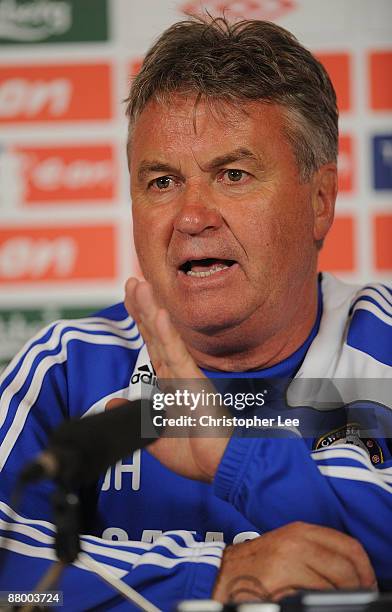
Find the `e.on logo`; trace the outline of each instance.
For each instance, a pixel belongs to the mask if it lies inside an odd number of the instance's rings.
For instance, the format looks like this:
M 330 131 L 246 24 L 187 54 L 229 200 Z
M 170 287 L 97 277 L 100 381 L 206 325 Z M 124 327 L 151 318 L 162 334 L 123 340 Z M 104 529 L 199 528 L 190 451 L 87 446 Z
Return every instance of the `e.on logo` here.
M 23 179 L 25 183 L 24 203 L 33 205 L 37 203 L 52 205 L 62 201 L 73 202 L 79 202 L 85 200 L 95 203 L 100 200 L 113 200 L 116 182 L 113 147 L 109 145 L 90 145 L 75 147 L 14 147 L 11 152 L 23 159 Z
M 74 65 L 64 65 L 18 66 L 0 67 L 0 122 L 19 122 L 77 120 L 92 120 L 107 119 L 111 117 L 110 86 L 110 66 L 105 64 L 76 64 Z
M 26 228 L 0 229 L 0 283 L 12 283 L 46 281 L 93 280 L 97 279 L 104 280 L 113 279 L 115 274 L 114 231 L 113 226 L 90 226 L 86 227 Z

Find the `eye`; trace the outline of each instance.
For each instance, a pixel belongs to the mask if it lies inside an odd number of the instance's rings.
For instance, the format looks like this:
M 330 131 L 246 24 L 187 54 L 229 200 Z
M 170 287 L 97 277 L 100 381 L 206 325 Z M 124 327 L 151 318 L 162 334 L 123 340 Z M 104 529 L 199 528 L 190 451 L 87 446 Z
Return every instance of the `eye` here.
M 243 172 L 240 170 L 233 169 L 235 170 L 228 170 L 227 172 L 227 176 L 230 181 L 234 181 L 235 182 L 240 181 L 243 175 Z
M 249 177 L 249 173 L 243 170 L 237 169 L 229 169 L 225 170 L 221 173 L 220 180 L 226 184 L 231 183 L 242 183 Z
M 173 178 L 169 176 L 161 176 L 149 182 L 148 187 L 154 187 L 159 190 L 166 190 L 170 187 L 171 187 L 174 182 Z

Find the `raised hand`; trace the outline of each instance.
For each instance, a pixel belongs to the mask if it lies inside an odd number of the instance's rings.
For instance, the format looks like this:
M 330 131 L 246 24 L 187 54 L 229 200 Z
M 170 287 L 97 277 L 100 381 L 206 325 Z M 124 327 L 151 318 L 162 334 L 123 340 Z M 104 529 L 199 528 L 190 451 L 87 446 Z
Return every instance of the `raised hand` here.
M 206 378 L 192 358 L 182 339 L 171 322 L 168 312 L 157 305 L 150 283 L 133 278 L 129 278 L 126 285 L 125 307 L 136 322 L 146 344 L 151 359 L 158 377 L 162 379 L 177 378 Z
M 126 309 L 136 322 L 146 344 L 153 365 L 159 380 L 167 381 L 171 379 L 173 383 L 181 387 L 181 380 L 192 381 L 192 385 L 197 385 L 200 380 L 200 386 L 205 390 L 215 391 L 213 386 L 194 361 L 181 337 L 170 320 L 170 316 L 166 310 L 158 306 L 149 283 L 131 278 L 127 280 L 125 303 Z M 229 439 L 229 432 L 227 437 L 174 437 L 168 438 L 164 436 L 148 447 L 149 452 L 170 469 L 183 476 L 199 480 L 210 482 L 213 478 Z

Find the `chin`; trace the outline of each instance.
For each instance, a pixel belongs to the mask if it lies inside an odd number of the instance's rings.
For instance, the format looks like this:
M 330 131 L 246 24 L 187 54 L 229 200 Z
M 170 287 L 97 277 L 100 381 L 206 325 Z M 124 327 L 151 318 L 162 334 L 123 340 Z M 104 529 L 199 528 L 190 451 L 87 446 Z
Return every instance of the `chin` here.
M 180 328 L 184 328 L 202 334 L 212 336 L 216 336 L 241 324 L 246 318 L 243 313 L 214 310 L 212 307 L 208 308 L 201 308 L 193 307 L 190 309 L 186 309 L 179 311 L 177 307 L 172 315 L 175 325 Z

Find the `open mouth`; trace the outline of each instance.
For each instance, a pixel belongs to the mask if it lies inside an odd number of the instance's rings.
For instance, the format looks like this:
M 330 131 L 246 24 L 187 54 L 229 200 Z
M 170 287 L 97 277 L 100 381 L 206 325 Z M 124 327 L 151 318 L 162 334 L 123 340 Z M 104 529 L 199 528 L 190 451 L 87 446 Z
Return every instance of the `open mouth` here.
M 204 258 L 206 259 L 188 260 L 180 266 L 179 270 L 188 276 L 200 278 L 210 276 L 229 268 L 236 263 L 234 260 L 228 260 L 212 258 Z

